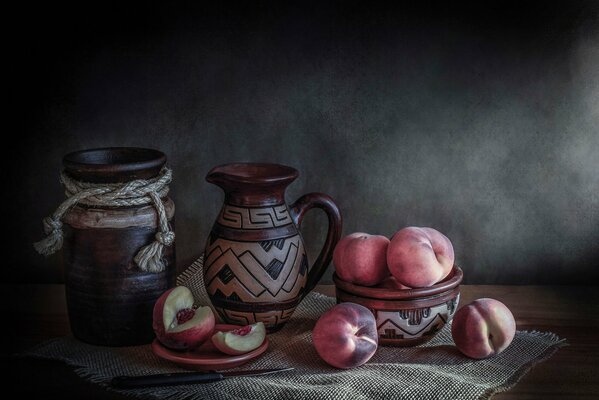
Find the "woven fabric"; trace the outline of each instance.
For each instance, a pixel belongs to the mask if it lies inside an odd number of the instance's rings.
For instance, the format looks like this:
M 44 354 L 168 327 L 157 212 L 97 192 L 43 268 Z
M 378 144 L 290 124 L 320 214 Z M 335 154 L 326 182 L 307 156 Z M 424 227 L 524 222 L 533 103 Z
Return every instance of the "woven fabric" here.
M 454 346 L 448 325 L 430 342 L 420 346 L 409 348 L 380 347 L 375 355 L 363 366 L 348 370 L 339 370 L 329 366 L 319 358 L 312 343 L 311 332 L 318 317 L 336 303 L 334 298 L 311 292 L 300 304 L 291 319 L 282 330 L 269 336 L 270 346 L 266 353 L 238 369 L 248 369 L 294 367 L 295 370 L 265 376 L 228 379 L 214 383 L 118 391 L 141 398 L 224 399 L 379 399 L 383 398 L 404 399 L 489 399 L 494 393 L 509 389 L 535 364 L 551 356 L 565 342 L 552 333 L 518 331 L 511 345 L 501 354 L 486 360 L 472 360 L 460 354 Z M 29 351 L 27 356 L 61 360 L 73 366 L 78 374 L 111 390 L 108 383 L 112 377 L 120 375 L 137 375 L 184 371 L 175 365 L 153 355 L 149 345 L 120 348 L 99 347 L 86 344 L 71 337 L 52 340 Z M 200 304 L 209 304 L 202 281 L 200 259 L 179 277 L 178 284 L 189 287 Z

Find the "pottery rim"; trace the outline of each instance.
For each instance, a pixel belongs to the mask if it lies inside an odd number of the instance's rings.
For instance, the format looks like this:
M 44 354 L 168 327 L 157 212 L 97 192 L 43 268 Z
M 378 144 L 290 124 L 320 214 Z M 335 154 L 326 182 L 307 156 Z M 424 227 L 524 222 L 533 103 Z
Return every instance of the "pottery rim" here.
M 419 298 L 428 297 L 441 294 L 451 290 L 459 286 L 463 278 L 463 271 L 455 264 L 453 268 L 448 276 L 436 284 L 429 287 L 406 289 L 394 289 L 388 288 L 370 287 L 358 285 L 342 280 L 338 277 L 336 273 L 333 274 L 333 281 L 338 288 L 348 293 L 368 298 L 388 300 L 414 300 Z
M 63 165 L 66 172 L 75 179 L 86 182 L 100 183 L 123 182 L 139 179 L 149 179 L 158 175 L 166 162 L 166 155 L 159 150 L 147 148 L 127 147 L 107 147 L 82 150 L 69 153 L 63 157 Z

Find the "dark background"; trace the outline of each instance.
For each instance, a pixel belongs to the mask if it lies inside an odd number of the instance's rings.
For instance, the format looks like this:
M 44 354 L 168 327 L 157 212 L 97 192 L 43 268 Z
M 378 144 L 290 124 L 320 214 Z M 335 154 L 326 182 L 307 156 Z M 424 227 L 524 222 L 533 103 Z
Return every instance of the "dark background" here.
M 31 244 L 42 237 L 41 218 L 50 214 L 64 197 L 57 178 L 64 153 L 85 148 L 112 146 L 156 147 L 166 153 L 174 173 L 171 195 L 176 203 L 178 269 L 182 269 L 202 253 L 207 234 L 223 201 L 221 191 L 203 180 L 211 166 L 232 161 L 278 162 L 298 168 L 302 176 L 288 189 L 289 202 L 309 191 L 326 192 L 335 198 L 345 218 L 344 234 L 359 231 L 388 235 L 407 225 L 431 226 L 446 234 L 454 244 L 457 262 L 464 268 L 466 283 L 509 284 L 596 284 L 599 272 L 599 2 L 563 1 L 557 2 L 449 2 L 440 3 L 306 2 L 282 5 L 276 2 L 257 2 L 241 7 L 232 4 L 126 5 L 97 2 L 83 8 L 55 5 L 27 6 L 4 13 L 11 25 L 6 40 L 9 117 L 15 124 L 4 132 L 17 143 L 4 147 L 5 214 L 8 224 L 3 281 L 61 282 L 60 254 L 46 259 L 34 252 Z M 306 220 L 305 237 L 313 261 L 326 230 L 324 216 L 316 212 Z M 331 266 L 324 282 L 330 282 Z

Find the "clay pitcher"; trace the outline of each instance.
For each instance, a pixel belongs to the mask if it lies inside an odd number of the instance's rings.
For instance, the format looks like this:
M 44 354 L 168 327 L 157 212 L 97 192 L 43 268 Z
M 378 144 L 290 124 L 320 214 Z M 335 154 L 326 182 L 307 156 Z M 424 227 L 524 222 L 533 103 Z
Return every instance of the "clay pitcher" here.
M 244 325 L 262 321 L 270 332 L 278 330 L 289 320 L 298 304 L 317 284 L 330 262 L 334 248 L 340 237 L 342 229 L 342 219 L 338 208 L 329 196 L 319 193 L 306 194 L 289 206 L 285 202 L 286 187 L 298 177 L 298 171 L 290 167 L 275 164 L 237 163 L 214 167 L 208 174 L 206 180 L 221 187 L 225 193 L 224 204 L 211 231 L 206 245 L 204 259 L 204 280 L 207 292 L 216 311 L 226 323 Z M 310 267 L 299 228 L 306 212 L 313 208 L 321 208 L 328 216 L 328 232 L 324 246 L 314 264 Z

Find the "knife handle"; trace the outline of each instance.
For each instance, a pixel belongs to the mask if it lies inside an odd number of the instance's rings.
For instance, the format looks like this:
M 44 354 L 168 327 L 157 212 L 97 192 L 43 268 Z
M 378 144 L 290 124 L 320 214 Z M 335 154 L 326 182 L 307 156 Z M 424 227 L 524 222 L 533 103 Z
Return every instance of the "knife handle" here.
M 117 388 L 126 389 L 156 386 L 166 386 L 188 384 L 217 382 L 225 378 L 222 374 L 215 372 L 199 372 L 187 373 L 169 373 L 153 375 L 137 376 L 120 376 L 114 377 L 111 381 L 111 386 Z

